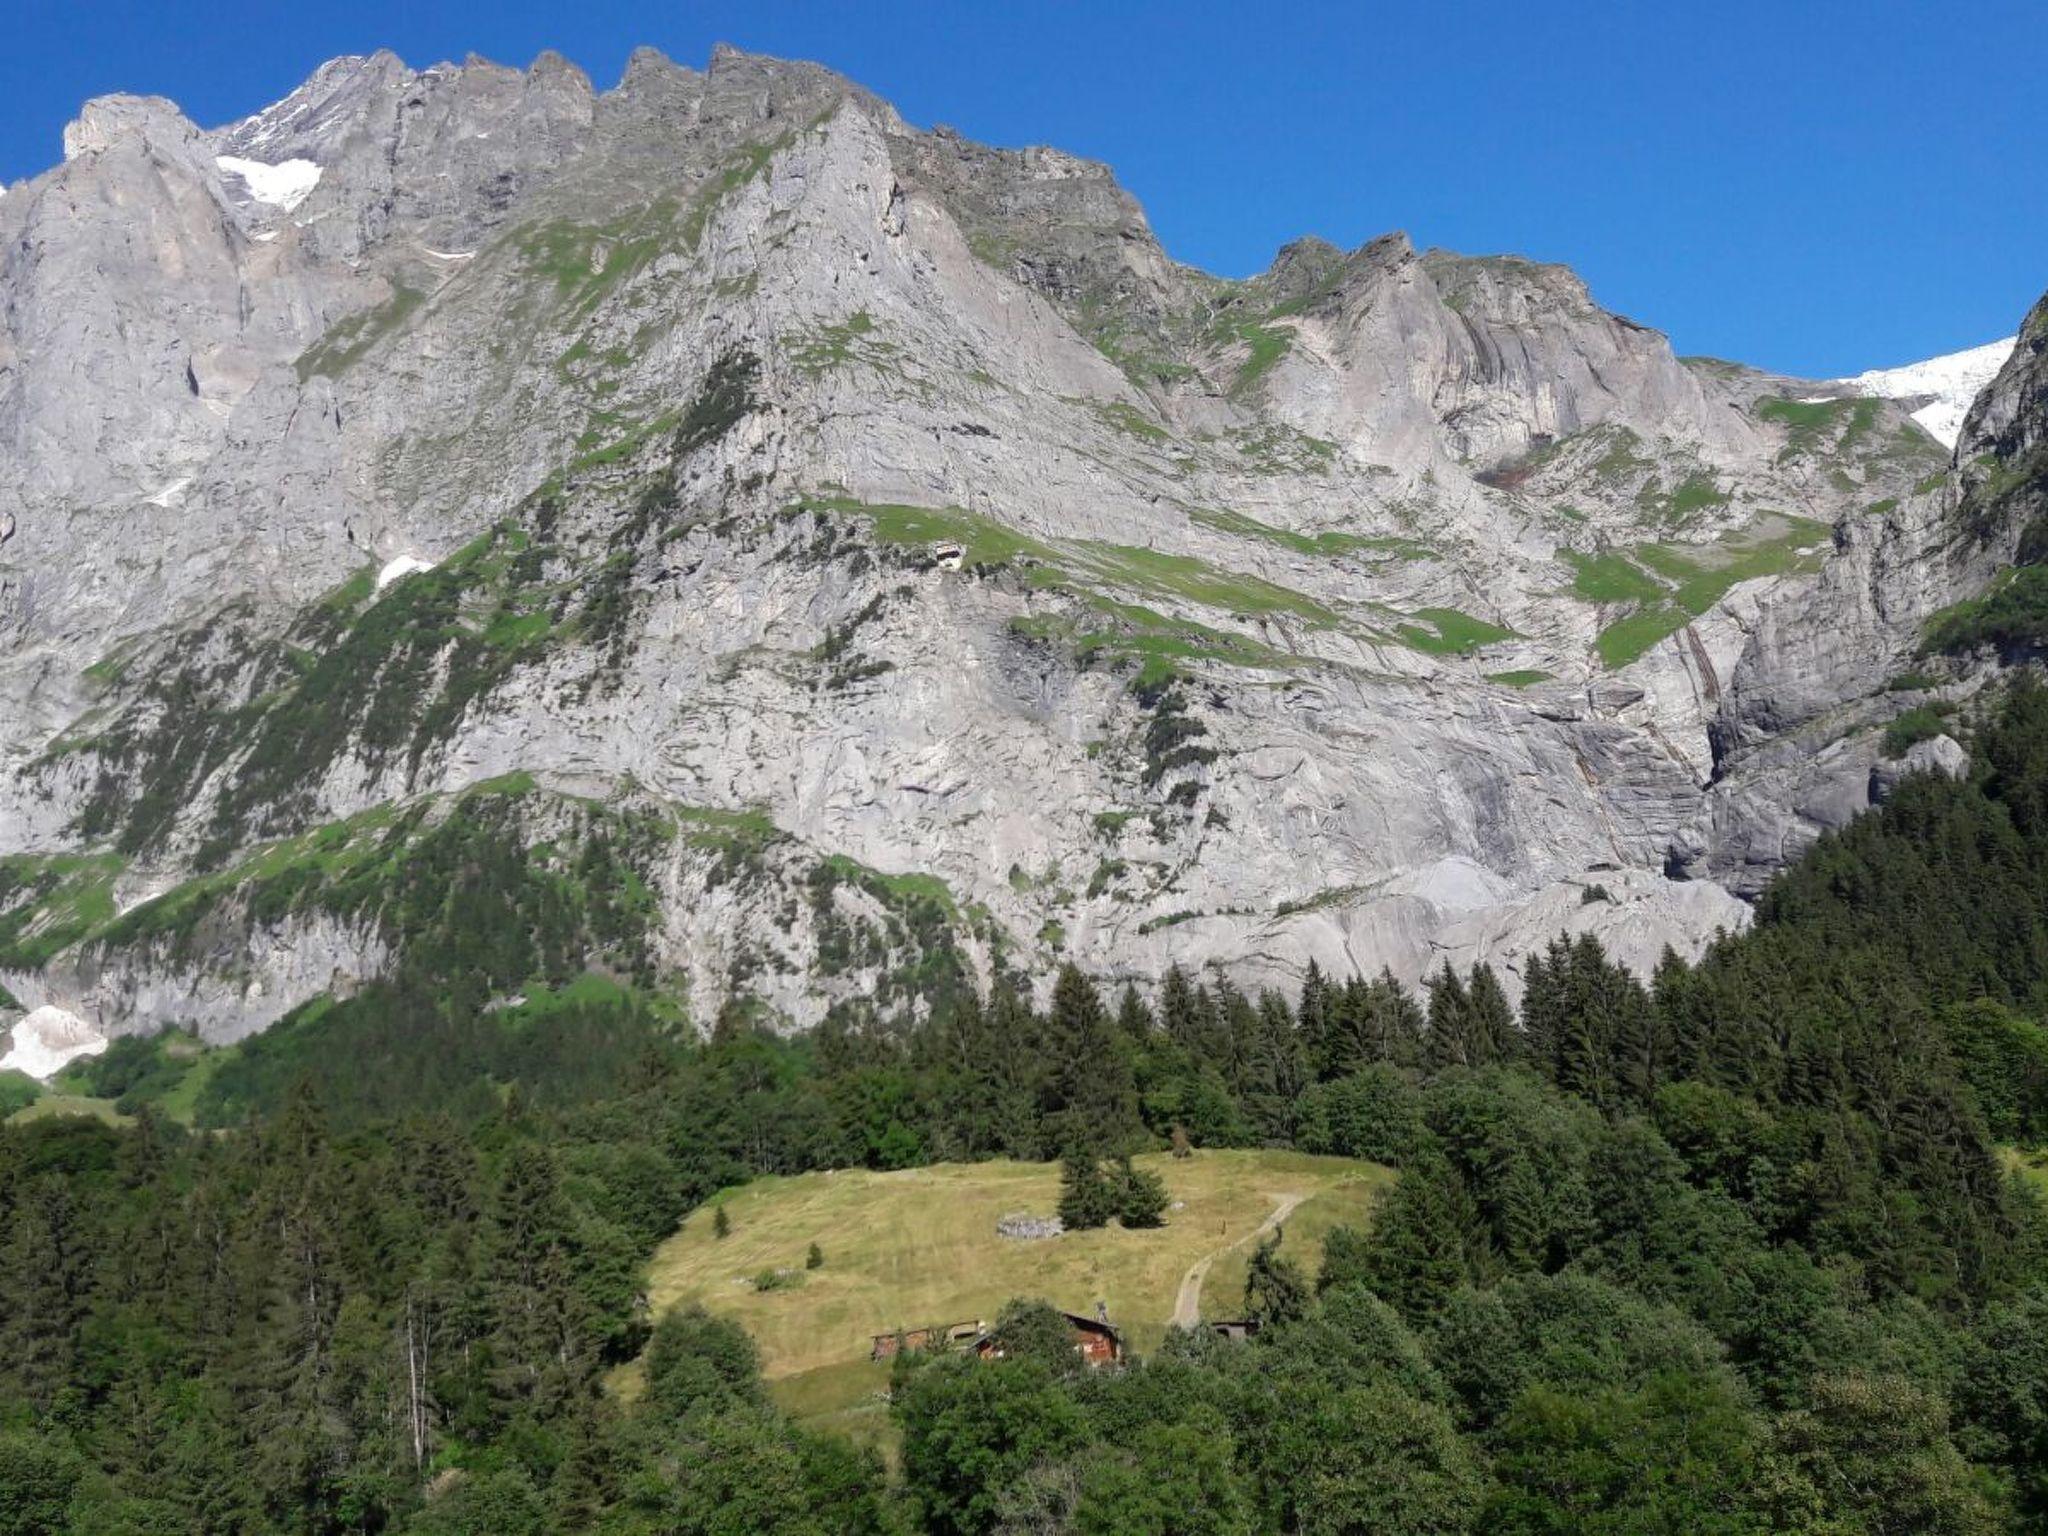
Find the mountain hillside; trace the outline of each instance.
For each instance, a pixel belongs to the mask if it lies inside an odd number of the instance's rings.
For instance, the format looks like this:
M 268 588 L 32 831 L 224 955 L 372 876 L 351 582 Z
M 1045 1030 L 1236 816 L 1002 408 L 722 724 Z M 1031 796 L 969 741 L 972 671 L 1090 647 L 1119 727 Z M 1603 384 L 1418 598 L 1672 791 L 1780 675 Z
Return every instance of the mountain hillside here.
M 643 51 L 608 92 L 561 59 L 411 69 L 389 54 L 333 60 L 275 107 L 209 131 L 160 98 L 99 98 L 65 131 L 63 163 L 0 198 L 0 975 L 11 1001 L 111 1036 L 182 1024 L 219 1043 L 408 968 L 410 950 L 461 925 L 436 870 L 483 867 L 538 948 L 476 965 L 501 990 L 561 969 L 548 946 L 685 1002 L 698 1025 L 734 1011 L 789 1025 L 896 1018 L 952 987 L 1069 957 L 1103 975 L 1213 966 L 1246 983 L 1494 958 L 1506 967 L 1565 927 L 1642 967 L 1746 921 L 1744 896 L 1913 764 L 1960 755 L 1938 728 L 1903 742 L 1894 719 L 1967 697 L 1995 646 L 1920 662 L 1925 625 L 2028 559 L 2023 518 L 1970 513 L 2023 487 L 2041 428 L 2038 313 L 1951 452 L 1894 400 L 1673 353 L 1662 334 L 1602 309 L 1572 272 L 1515 258 L 1417 250 L 1397 233 L 1348 252 L 1303 239 L 1250 281 L 1223 281 L 1173 261 L 1109 170 L 1048 148 L 995 149 L 906 124 L 886 103 L 821 68 L 720 50 L 700 72 Z

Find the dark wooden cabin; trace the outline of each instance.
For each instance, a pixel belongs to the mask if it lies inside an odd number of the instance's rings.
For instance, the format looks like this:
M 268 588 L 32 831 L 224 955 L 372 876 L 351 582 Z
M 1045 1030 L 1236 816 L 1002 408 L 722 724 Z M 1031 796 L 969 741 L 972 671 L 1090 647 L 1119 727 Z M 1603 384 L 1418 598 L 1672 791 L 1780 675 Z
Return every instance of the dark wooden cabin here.
M 1066 1313 L 1060 1313 L 1071 1329 L 1075 1349 L 1092 1369 L 1116 1364 L 1121 1361 L 1122 1347 L 1120 1332 L 1104 1319 Z M 996 1335 L 986 1334 L 974 1341 L 973 1348 L 978 1357 L 985 1359 L 1001 1359 L 1004 1352 Z

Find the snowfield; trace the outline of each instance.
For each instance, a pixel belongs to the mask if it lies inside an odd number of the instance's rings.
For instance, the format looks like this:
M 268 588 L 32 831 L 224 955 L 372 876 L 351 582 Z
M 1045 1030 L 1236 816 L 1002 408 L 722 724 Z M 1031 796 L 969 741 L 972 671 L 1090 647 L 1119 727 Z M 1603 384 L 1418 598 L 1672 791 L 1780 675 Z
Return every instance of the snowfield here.
M 1870 370 L 1837 383 L 1862 395 L 1895 400 L 1932 396 L 1931 402 L 1911 412 L 1913 419 L 1946 446 L 1953 448 L 1968 410 L 1978 394 L 1995 377 L 2017 343 L 2014 336 L 1978 347 L 1894 368 Z
M 243 182 L 253 200 L 291 211 L 304 201 L 321 179 L 321 167 L 311 160 L 291 159 L 274 165 L 233 156 L 218 156 L 215 163 L 223 173 L 237 177 Z
M 43 1006 L 27 1014 L 13 1025 L 10 1047 L 0 1059 L 0 1070 L 18 1070 L 40 1080 L 47 1080 L 76 1058 L 104 1053 L 109 1041 L 78 1017 L 56 1006 Z
M 434 563 L 409 554 L 400 554 L 381 568 L 375 582 L 376 590 L 381 591 L 396 581 L 408 575 L 433 570 Z

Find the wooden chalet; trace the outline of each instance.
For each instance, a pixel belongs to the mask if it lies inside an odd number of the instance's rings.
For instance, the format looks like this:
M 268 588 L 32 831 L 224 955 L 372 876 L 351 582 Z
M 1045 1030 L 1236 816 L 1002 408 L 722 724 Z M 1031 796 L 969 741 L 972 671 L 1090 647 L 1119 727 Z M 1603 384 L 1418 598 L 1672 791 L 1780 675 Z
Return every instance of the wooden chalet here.
M 1074 1349 L 1091 1368 L 1115 1365 L 1121 1361 L 1123 1348 L 1119 1331 L 1104 1318 L 1094 1318 L 1062 1312 L 1062 1316 L 1071 1328 Z M 1001 1359 L 1004 1353 L 998 1337 L 985 1334 L 973 1342 L 972 1348 L 978 1357 L 984 1359 Z

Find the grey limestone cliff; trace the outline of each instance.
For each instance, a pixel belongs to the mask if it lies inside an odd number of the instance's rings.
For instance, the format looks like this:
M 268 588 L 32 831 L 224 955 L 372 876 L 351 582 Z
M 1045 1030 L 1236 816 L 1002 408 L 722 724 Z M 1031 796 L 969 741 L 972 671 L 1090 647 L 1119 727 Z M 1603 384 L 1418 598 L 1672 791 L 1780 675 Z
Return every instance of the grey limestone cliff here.
M 332 61 L 279 105 L 211 132 L 152 97 L 93 101 L 65 136 L 65 162 L 0 199 L 0 591 L 0 813 L 18 1001 L 85 1008 L 121 1031 L 214 1011 L 221 1039 L 390 960 L 391 945 L 332 923 L 246 928 L 180 963 L 120 946 L 57 898 L 78 859 L 99 860 L 108 914 L 239 868 L 281 839 L 518 773 L 540 793 L 660 807 L 686 831 L 656 871 L 658 959 L 704 1018 L 739 994 L 796 1024 L 855 994 L 875 999 L 940 928 L 984 974 L 1003 957 L 1074 958 L 1110 974 L 1213 965 L 1255 984 L 1323 966 L 1418 975 L 1442 959 L 1515 958 L 1563 926 L 1597 932 L 1639 965 L 1745 921 L 1740 893 L 1869 800 L 1889 696 L 1928 615 L 1984 584 L 2012 547 L 1956 534 L 1979 458 L 2031 453 L 2043 411 L 2003 378 L 1973 415 L 1955 461 L 1896 407 L 1673 352 L 1661 334 L 1601 309 L 1571 272 L 1518 259 L 1297 241 L 1260 278 L 1225 282 L 1172 261 L 1109 170 L 1050 149 L 997 150 L 905 124 L 885 103 L 822 69 L 719 50 L 701 73 L 643 51 L 608 92 L 561 59 L 410 69 L 388 54 Z

